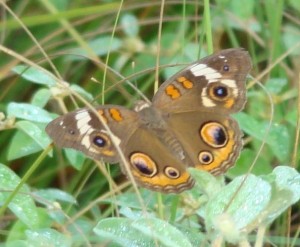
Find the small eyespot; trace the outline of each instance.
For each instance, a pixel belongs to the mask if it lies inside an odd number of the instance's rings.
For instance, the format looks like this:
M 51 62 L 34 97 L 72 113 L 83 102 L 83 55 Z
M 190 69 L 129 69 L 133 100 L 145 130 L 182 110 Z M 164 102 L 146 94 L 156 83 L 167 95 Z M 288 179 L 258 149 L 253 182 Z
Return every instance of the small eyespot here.
M 145 176 L 149 177 L 153 177 L 157 172 L 157 169 L 155 164 L 153 160 L 148 156 L 142 153 L 135 153 L 130 156 L 130 162 L 131 164 L 137 171 Z
M 220 98 L 224 98 L 228 96 L 228 91 L 226 87 L 222 86 L 217 86 L 213 88 L 213 92 L 214 96 Z
M 200 130 L 200 135 L 203 140 L 206 144 L 215 148 L 219 148 L 225 146 L 228 140 L 227 132 L 226 131 L 224 127 L 220 124 L 216 122 L 209 122 L 202 126 L 202 127 Z
M 229 70 L 229 65 L 224 65 L 223 68 L 224 71 L 228 72 Z
M 173 167 L 166 167 L 165 172 L 166 176 L 172 179 L 175 179 L 179 177 L 180 176 L 180 172 L 175 168 Z
M 210 152 L 206 151 L 203 151 L 199 153 L 198 158 L 201 163 L 202 164 L 207 165 L 212 163 L 213 161 L 213 156 Z
M 105 147 L 107 144 L 107 140 L 103 137 L 98 135 L 94 137 L 93 142 L 95 145 L 101 148 Z
M 70 128 L 68 132 L 70 133 L 68 134 L 74 135 L 75 134 L 75 130 L 71 129 Z

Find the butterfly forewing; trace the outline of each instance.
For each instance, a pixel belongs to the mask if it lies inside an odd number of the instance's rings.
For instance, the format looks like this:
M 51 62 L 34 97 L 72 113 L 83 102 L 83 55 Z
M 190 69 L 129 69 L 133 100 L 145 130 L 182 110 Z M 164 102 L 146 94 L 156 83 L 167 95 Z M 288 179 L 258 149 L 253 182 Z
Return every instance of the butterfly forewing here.
M 138 127 L 138 114 L 135 112 L 124 107 L 112 105 L 107 105 L 103 106 L 98 106 L 93 110 L 85 108 L 66 114 L 50 122 L 46 129 L 47 134 L 51 137 L 56 145 L 61 147 L 77 149 L 90 157 L 98 160 L 102 159 L 107 162 L 115 163 L 120 161 L 119 155 L 115 147 L 115 144 L 122 148 L 126 144 L 129 137 Z M 105 127 L 99 119 L 100 115 L 107 126 Z M 110 128 L 110 132 L 108 131 L 106 127 Z
M 228 49 L 202 59 L 179 72 L 162 84 L 158 91 L 153 98 L 153 104 L 158 108 L 162 109 L 167 112 L 173 112 L 196 111 L 229 113 L 236 112 L 242 109 L 246 101 L 246 96 L 245 79 L 251 68 L 251 61 L 247 51 L 240 49 Z

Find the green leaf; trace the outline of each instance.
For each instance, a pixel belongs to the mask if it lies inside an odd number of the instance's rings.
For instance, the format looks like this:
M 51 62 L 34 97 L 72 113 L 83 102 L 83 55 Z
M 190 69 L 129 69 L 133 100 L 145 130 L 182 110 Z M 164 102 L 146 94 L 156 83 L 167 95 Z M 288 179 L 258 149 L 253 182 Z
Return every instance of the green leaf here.
M 139 26 L 137 18 L 134 15 L 130 14 L 124 14 L 121 19 L 121 23 L 123 30 L 126 34 L 127 36 L 134 37 L 138 35 L 139 30 Z
M 77 202 L 75 198 L 71 195 L 61 190 L 57 189 L 52 189 L 48 188 L 50 189 L 43 189 L 33 192 L 33 194 L 37 196 L 37 201 L 38 199 L 40 203 L 44 203 L 46 199 L 46 201 L 56 202 L 57 201 L 67 202 L 72 204 L 76 204 Z M 44 198 L 41 200 L 39 200 L 39 198 Z M 48 203 L 47 204 L 48 206 Z
M 272 94 L 277 94 L 281 93 L 284 88 L 287 84 L 287 82 L 288 82 L 286 78 L 271 78 L 266 82 L 265 86 L 269 92 L 274 93 Z
M 290 135 L 286 126 L 277 124 L 272 124 L 271 128 L 266 140 L 267 144 L 272 148 L 273 153 L 279 160 L 283 162 L 288 160 L 290 152 Z M 262 141 L 265 136 L 268 127 L 268 123 L 264 122 L 259 122 L 252 117 L 242 112 L 239 113 L 234 116 L 238 121 L 242 129 L 248 134 L 257 139 Z
M 104 242 L 111 241 L 118 246 L 129 247 L 127 246 L 136 247 L 142 246 L 146 247 L 150 247 L 154 246 L 154 241 L 148 238 L 143 236 L 135 229 L 131 225 L 132 220 L 124 218 L 106 218 L 108 219 L 101 220 L 93 230 Z
M 56 84 L 56 80 L 54 76 L 52 76 L 49 72 L 47 73 L 46 71 L 39 69 L 35 67 L 30 67 L 22 65 L 17 65 L 19 66 L 15 66 L 12 70 L 23 78 L 29 81 L 34 83 L 39 84 L 50 86 L 54 86 Z
M 271 186 L 267 182 L 262 179 L 251 174 L 245 178 L 245 176 L 242 176 L 235 179 L 229 184 L 219 191 L 216 196 L 209 201 L 206 208 L 206 212 L 207 218 L 206 218 L 208 230 L 209 229 L 216 226 L 216 224 L 221 224 L 223 223 L 215 220 L 225 212 L 225 208 L 227 208 L 226 213 L 230 215 L 234 224 L 235 228 L 240 230 L 244 228 L 249 224 L 256 219 L 259 214 L 265 209 L 269 202 L 271 198 Z M 244 184 L 241 183 L 245 180 Z M 237 194 L 237 190 L 239 190 Z
M 27 186 L 23 186 L 18 193 L 8 205 L 9 209 L 16 215 L 16 217 L 29 227 L 34 229 L 38 225 L 39 221 L 38 212 L 37 214 L 37 209 L 34 202 L 29 194 L 30 192 Z M 0 163 L 0 204 L 3 205 L 3 204 L 9 196 L 10 194 L 16 187 L 21 181 L 19 177 L 11 170 L 6 166 Z
M 75 84 L 71 84 L 70 88 L 79 94 L 87 100 L 91 101 L 95 98 L 92 96 L 93 95 L 89 93 L 81 87 L 79 85 Z
M 242 175 L 248 172 L 251 165 L 254 160 L 256 155 L 257 155 L 257 151 L 248 148 L 244 148 L 241 153 L 235 165 L 231 168 L 229 170 L 226 175 L 227 175 L 232 178 Z M 257 160 L 255 165 L 251 171 L 254 175 L 260 175 L 267 174 L 271 172 L 272 172 L 273 167 L 269 164 L 269 160 L 264 156 L 260 155 Z
M 291 0 L 287 1 L 289 2 L 291 6 L 297 10 L 299 13 L 300 11 L 300 4 L 299 0 Z
M 274 169 L 273 173 L 275 174 L 276 178 L 275 180 L 279 190 L 283 189 L 287 189 L 291 191 L 293 195 L 291 202 L 293 204 L 297 202 L 300 198 L 300 174 L 293 168 L 286 166 L 279 166 Z
M 188 170 L 196 181 L 196 185 L 193 189 L 193 190 L 200 191 L 204 193 L 210 197 L 212 197 L 217 193 L 218 193 L 224 184 L 223 178 L 222 176 L 218 177 L 214 176 L 208 172 L 207 171 L 203 171 L 195 168 L 188 168 Z
M 286 48 L 287 49 L 288 49 L 298 44 L 300 39 L 299 28 L 298 26 L 290 25 L 286 25 L 284 28 L 285 31 L 283 33 L 283 41 Z M 293 49 L 291 52 L 291 54 L 295 56 L 299 56 L 300 54 L 300 50 L 298 45 L 297 49 Z M 296 0 L 298 3 L 299 6 L 299 1 Z
M 23 103 L 17 103 L 13 102 L 8 104 L 7 111 L 7 115 L 10 116 L 14 116 L 18 118 L 19 118 L 36 122 L 45 123 L 47 123 L 54 119 L 52 117 L 47 111 L 37 106 L 31 104 Z
M 162 245 L 160 246 L 181 247 L 183 246 L 188 247 L 192 247 L 192 246 L 188 239 L 176 228 L 165 221 L 155 218 L 146 218 L 142 219 L 140 218 L 139 220 L 133 221 L 132 226 L 139 231 L 150 238 L 154 239 L 161 243 Z
M 28 135 L 21 131 L 17 131 L 13 137 L 10 144 L 7 157 L 8 160 L 12 160 L 20 158 L 38 152 L 42 150 L 42 147 L 36 143 L 33 139 L 29 138 L 28 139 Z
M 83 165 L 85 160 L 86 160 L 86 156 L 82 153 L 76 150 L 69 148 L 65 148 L 64 151 L 68 160 L 71 164 L 72 166 L 78 170 L 80 170 L 81 169 Z
M 43 128 L 41 128 L 37 125 L 31 122 L 27 121 L 19 121 L 16 123 L 16 127 L 21 130 L 29 137 L 35 141 L 42 149 L 46 148 L 50 143 L 51 142 L 48 136 L 44 130 L 44 126 Z
M 231 11 L 237 16 L 242 19 L 246 20 L 252 17 L 254 10 L 256 0 L 240 0 L 238 1 L 229 1 L 229 6 Z
M 108 240 L 112 241 L 120 246 L 132 246 L 130 247 L 139 246 L 146 246 L 153 247 L 157 242 L 159 246 L 168 246 L 173 247 L 192 246 L 188 239 L 177 229 L 173 226 L 164 221 L 158 219 L 152 218 L 142 218 L 134 221 L 129 219 L 123 218 L 111 218 L 109 219 L 101 220 L 94 229 L 94 231 L 98 236 Z
M 51 93 L 49 89 L 43 88 L 41 89 L 39 89 L 33 96 L 32 101 L 31 99 L 31 104 L 39 107 L 42 108 L 46 105 L 51 97 Z
M 109 52 L 113 52 L 117 50 L 121 47 L 122 43 L 121 39 L 115 38 L 111 38 L 111 36 L 103 36 L 101 37 L 93 40 L 88 43 L 90 48 L 94 51 L 96 55 L 101 56 L 105 55 Z M 70 56 L 66 59 L 73 61 L 81 60 L 86 58 L 89 57 L 89 53 L 81 48 L 74 48 L 76 49 L 72 49 L 71 53 L 78 55 L 76 56 Z
M 264 176 L 264 178 L 271 182 L 272 188 L 272 197 L 268 205 L 261 213 L 257 218 L 257 221 L 252 224 L 249 229 L 250 230 L 254 229 L 257 225 L 262 224 L 268 225 L 272 222 L 282 213 L 289 207 L 300 199 L 300 174 L 294 169 L 287 166 L 277 166 L 272 173 L 267 176 Z
M 67 247 L 72 246 L 71 243 L 71 239 L 55 230 L 48 228 L 47 229 L 29 230 L 26 231 L 27 240 L 28 246 L 46 246 L 63 247 Z

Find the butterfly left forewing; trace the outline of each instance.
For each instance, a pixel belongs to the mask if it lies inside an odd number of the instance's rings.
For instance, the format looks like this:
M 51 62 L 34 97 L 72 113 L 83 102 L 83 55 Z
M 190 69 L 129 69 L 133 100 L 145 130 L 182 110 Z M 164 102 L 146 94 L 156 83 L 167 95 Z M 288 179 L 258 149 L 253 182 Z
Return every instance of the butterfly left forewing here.
M 89 157 L 98 160 L 102 159 L 107 162 L 115 163 L 120 161 L 119 155 L 115 147 L 116 144 L 122 147 L 137 126 L 137 113 L 120 106 L 110 105 L 101 106 L 95 107 L 95 110 L 98 116 L 91 109 L 85 108 L 80 109 L 61 116 L 50 122 L 46 128 L 46 132 L 53 140 L 56 145 L 60 147 L 71 148 L 81 151 Z M 99 119 L 99 114 L 111 131 L 110 134 Z
M 236 112 L 242 109 L 246 101 L 246 95 L 245 80 L 247 75 L 251 68 L 251 61 L 248 52 L 242 49 L 228 49 L 202 59 L 179 72 L 162 84 L 158 91 L 153 98 L 153 104 L 157 107 L 165 111 L 176 112 L 190 111 L 200 109 L 206 112 L 218 112 L 229 113 Z

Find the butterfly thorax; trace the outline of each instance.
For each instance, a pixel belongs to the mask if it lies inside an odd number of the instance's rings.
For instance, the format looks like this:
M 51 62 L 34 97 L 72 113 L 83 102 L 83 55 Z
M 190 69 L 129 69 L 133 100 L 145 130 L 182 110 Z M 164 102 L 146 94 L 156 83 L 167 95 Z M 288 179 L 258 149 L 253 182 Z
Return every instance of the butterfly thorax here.
M 135 103 L 134 111 L 135 111 L 139 114 L 139 118 L 141 122 L 141 125 L 146 127 L 150 129 L 160 131 L 167 130 L 167 125 L 163 117 L 163 113 L 158 109 L 154 107 L 150 104 L 144 101 L 138 101 L 136 105 Z
M 143 101 L 139 101 L 134 108 L 135 111 L 138 112 L 141 123 L 141 128 L 145 128 L 152 132 L 160 141 L 166 145 L 175 156 L 182 161 L 183 161 L 187 158 L 183 147 L 180 142 L 170 128 L 168 128 L 168 123 L 166 122 L 167 114 L 163 114 L 163 112 L 149 103 Z

